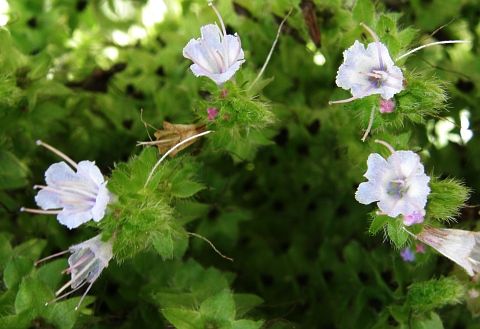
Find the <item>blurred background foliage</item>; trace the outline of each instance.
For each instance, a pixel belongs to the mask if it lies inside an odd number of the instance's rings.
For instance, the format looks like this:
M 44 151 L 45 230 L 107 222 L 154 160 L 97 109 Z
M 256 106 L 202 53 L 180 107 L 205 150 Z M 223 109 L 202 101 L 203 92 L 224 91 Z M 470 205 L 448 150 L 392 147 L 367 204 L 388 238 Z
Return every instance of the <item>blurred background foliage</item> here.
M 160 129 L 165 121 L 177 124 L 192 124 L 204 117 L 205 79 L 197 78 L 188 70 L 190 63 L 181 54 L 189 39 L 200 37 L 199 28 L 218 19 L 205 0 L 0 0 L 0 62 L 0 264 L 4 272 L 0 311 L 6 328 L 170 328 L 197 328 L 176 321 L 183 317 L 202 317 L 206 328 L 450 328 L 477 328 L 480 301 L 466 291 L 477 287 L 462 269 L 434 252 L 412 263 L 405 262 L 381 233 L 373 237 L 368 233 L 369 213 L 376 207 L 359 205 L 353 195 L 365 172 L 367 156 L 375 149 L 372 139 L 384 137 L 395 142 L 409 140 L 403 144 L 422 153 L 427 173 L 460 179 L 474 192 L 453 227 L 476 231 L 480 198 L 480 143 L 476 133 L 480 125 L 479 2 L 474 0 L 385 0 L 375 1 L 223 0 L 214 2 L 230 33 L 240 33 L 246 60 L 237 79 L 251 82 L 264 63 L 281 21 L 293 7 L 263 78 L 272 78 L 258 97 L 276 117 L 273 125 L 244 134 L 240 142 L 229 148 L 213 138 L 199 141 L 177 155 L 190 170 L 188 176 L 206 187 L 195 195 L 172 201 L 176 219 L 186 230 L 207 237 L 224 254 L 236 259 L 232 263 L 217 255 L 205 241 L 191 237 L 184 256 L 168 260 L 149 250 L 119 264 L 113 260 L 93 287 L 82 311 L 73 313 L 78 297 L 46 307 L 30 304 L 29 290 L 49 297 L 62 281 L 60 271 L 67 263 L 62 259 L 34 269 L 32 262 L 95 235 L 91 227 L 68 231 L 51 216 L 18 213 L 19 206 L 35 207 L 33 185 L 43 183 L 45 169 L 59 158 L 34 144 L 37 138 L 51 144 L 76 160 L 94 160 L 108 177 L 115 165 L 143 152 L 136 142 L 149 140 L 141 118 Z M 409 27 L 412 41 L 391 52 L 397 55 L 426 42 L 460 39 L 472 40 L 472 44 L 428 47 L 403 61 L 403 70 L 426 80 L 437 79 L 449 97 L 437 116 L 420 116 L 416 122 L 400 116 L 394 125 L 377 125 L 365 144 L 360 140 L 376 97 L 344 105 L 328 105 L 329 100 L 346 98 L 348 93 L 335 86 L 335 74 L 343 59 L 342 52 L 357 40 L 372 42 L 357 24 L 362 21 L 374 27 L 381 17 L 388 17 L 399 30 L 375 29 L 383 41 Z M 321 43 L 311 41 L 308 24 L 321 32 Z M 318 22 L 306 21 L 301 8 L 309 7 Z

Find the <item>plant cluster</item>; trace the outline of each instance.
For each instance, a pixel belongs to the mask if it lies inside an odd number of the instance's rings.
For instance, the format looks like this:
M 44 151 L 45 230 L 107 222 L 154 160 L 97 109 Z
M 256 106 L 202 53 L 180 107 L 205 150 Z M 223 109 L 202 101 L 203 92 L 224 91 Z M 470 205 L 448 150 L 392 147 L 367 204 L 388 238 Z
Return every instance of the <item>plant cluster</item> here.
M 222 1 L 207 4 L 200 0 L 168 1 L 76 1 L 74 6 L 58 1 L 21 1 L 4 1 L 3 25 L 0 29 L 0 205 L 0 242 L 3 288 L 0 292 L 0 328 L 152 328 L 173 326 L 182 329 L 209 328 L 443 328 L 474 327 L 480 312 L 480 234 L 477 230 L 480 143 L 474 133 L 478 117 L 478 23 L 469 12 L 480 8 L 473 0 L 454 7 L 446 0 L 436 0 L 430 5 L 407 0 L 396 7 L 389 1 Z M 435 17 L 428 14 L 434 6 L 441 9 Z

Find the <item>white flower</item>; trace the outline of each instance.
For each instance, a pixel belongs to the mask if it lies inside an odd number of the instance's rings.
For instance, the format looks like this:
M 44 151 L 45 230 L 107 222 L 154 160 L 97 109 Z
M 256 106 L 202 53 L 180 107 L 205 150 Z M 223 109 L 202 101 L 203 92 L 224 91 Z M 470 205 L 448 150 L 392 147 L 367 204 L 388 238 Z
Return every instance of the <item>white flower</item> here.
M 419 240 L 433 248 L 448 258 L 464 268 L 470 276 L 474 276 L 474 272 L 480 273 L 480 232 L 476 232 L 454 229 L 434 228 L 436 227 L 425 226 L 420 234 L 414 236 Z
M 377 153 L 370 154 L 367 161 L 368 169 L 364 176 L 370 181 L 360 184 L 355 195 L 356 200 L 363 204 L 369 204 L 376 201 L 381 212 L 377 214 L 387 215 L 394 218 L 401 214 L 404 216 L 404 224 L 408 226 L 414 224 L 423 222 L 425 211 L 424 209 L 430 189 L 428 185 L 430 178 L 424 172 L 424 168 L 420 161 L 420 157 L 415 153 L 411 151 L 396 151 L 388 144 L 377 139 L 376 142 L 384 144 L 393 154 L 386 160 Z
M 360 41 L 355 41 L 354 45 L 344 51 L 344 62 L 339 68 L 336 79 L 336 85 L 344 89 L 350 90 L 353 96 L 348 99 L 336 101 L 330 101 L 329 104 L 350 102 L 351 101 L 375 94 L 379 94 L 385 99 L 390 99 L 397 93 L 403 90 L 403 75 L 401 69 L 395 66 L 387 48 L 384 44 L 379 42 L 377 35 L 365 24 L 361 23 L 362 26 L 370 32 L 375 42 L 368 44 L 367 49 Z
M 219 18 L 221 24 L 222 30 L 215 24 L 209 24 L 201 27 L 201 33 L 202 37 L 196 40 L 192 38 L 183 50 L 183 56 L 189 59 L 194 63 L 189 67 L 196 76 L 206 76 L 213 80 L 217 85 L 222 86 L 224 82 L 228 81 L 240 67 L 241 63 L 245 62 L 240 38 L 237 34 L 233 35 L 227 35 L 223 21 L 220 15 L 214 6 L 210 3 L 209 5 L 213 8 Z
M 54 255 L 52 255 L 36 262 L 35 265 L 43 261 L 63 254 L 69 252 L 73 253 L 68 260 L 70 267 L 62 271 L 62 273 L 71 273 L 71 280 L 68 282 L 55 293 L 56 296 L 60 295 L 69 285 L 73 290 L 45 304 L 47 305 L 69 295 L 82 287 L 88 282 L 90 284 L 83 295 L 75 309 L 77 310 L 88 292 L 105 267 L 108 267 L 109 260 L 113 257 L 112 248 L 112 240 L 105 242 L 101 241 L 101 235 L 98 236 L 79 244 L 72 246 L 67 250 Z
M 97 222 L 101 220 L 105 214 L 106 208 L 112 196 L 106 187 L 107 182 L 94 162 L 90 161 L 83 161 L 78 164 L 59 151 L 47 144 L 37 140 L 37 144 L 45 147 L 57 154 L 77 170 L 76 172 L 64 162 L 55 163 L 50 166 L 45 173 L 46 186 L 37 185 L 33 187 L 41 189 L 35 198 L 36 204 L 44 210 L 21 208 L 20 210 L 34 213 L 49 214 L 57 214 L 57 218 L 60 223 L 72 229 L 92 219 Z

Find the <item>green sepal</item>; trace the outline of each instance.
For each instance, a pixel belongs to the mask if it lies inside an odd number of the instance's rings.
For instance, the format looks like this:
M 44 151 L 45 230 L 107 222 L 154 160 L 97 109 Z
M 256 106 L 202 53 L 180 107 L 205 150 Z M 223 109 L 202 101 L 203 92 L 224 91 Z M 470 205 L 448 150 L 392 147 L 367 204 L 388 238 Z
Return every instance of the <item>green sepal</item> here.
M 384 226 L 388 224 L 390 220 L 390 217 L 386 215 L 376 215 L 376 212 L 372 214 L 371 213 L 372 219 L 369 229 L 370 234 L 377 234 L 379 230 L 381 230 Z
M 404 226 L 403 221 L 397 218 L 390 218 L 388 222 L 387 231 L 389 237 L 393 243 L 394 243 L 395 247 L 399 249 L 403 247 L 407 240 L 408 240 L 409 236 L 408 232 L 404 229 Z

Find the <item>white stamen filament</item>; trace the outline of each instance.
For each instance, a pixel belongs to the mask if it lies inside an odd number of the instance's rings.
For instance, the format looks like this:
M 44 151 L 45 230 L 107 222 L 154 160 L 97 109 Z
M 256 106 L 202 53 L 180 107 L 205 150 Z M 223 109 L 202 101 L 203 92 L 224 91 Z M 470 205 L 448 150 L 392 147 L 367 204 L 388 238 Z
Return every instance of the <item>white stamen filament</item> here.
M 60 256 L 66 253 L 70 252 L 70 250 L 64 250 L 64 251 L 51 255 L 39 260 L 34 263 L 35 266 L 44 261 L 47 260 Z
M 188 58 L 189 59 L 195 64 L 199 66 L 202 70 L 210 74 L 214 74 L 214 72 L 213 72 L 202 65 L 192 57 L 186 52 L 184 50 L 184 56 L 185 54 Z
M 213 72 L 216 73 L 222 73 L 223 68 L 217 57 L 218 53 L 217 51 L 212 50 L 212 48 L 207 44 L 209 43 L 203 42 L 202 43 L 205 47 L 209 53 L 210 55 L 215 61 L 217 68 L 220 72 Z M 203 41 L 203 39 L 201 40 Z
M 395 61 L 397 61 L 405 57 L 410 55 L 415 52 L 424 48 L 436 45 L 443 44 L 465 43 L 471 43 L 471 41 L 467 40 L 446 40 L 448 41 L 443 41 L 435 42 L 420 46 L 410 51 L 395 59 Z
M 242 46 L 241 41 L 241 39 L 237 33 L 236 32 L 234 36 L 237 38 L 238 45 L 239 44 L 236 55 L 235 56 L 232 62 L 232 64 L 236 62 L 236 60 L 237 62 L 240 55 L 242 49 L 241 44 Z
M 358 94 L 350 98 L 342 100 L 333 101 L 329 101 L 329 105 L 342 103 L 346 103 L 363 97 L 365 94 L 376 86 L 376 84 L 375 82 L 373 83 L 363 90 Z
M 359 72 L 360 74 L 375 78 L 376 79 L 382 79 L 383 75 L 377 72 L 380 72 L 375 70 L 373 72 L 375 73 L 363 72 Z
M 84 299 L 87 294 L 91 288 L 94 282 L 95 281 L 92 281 L 85 291 L 76 307 L 75 306 L 75 311 L 77 311 Z M 86 281 L 80 286 L 82 286 L 88 281 Z
M 53 303 L 69 295 L 82 288 L 87 282 L 88 281 L 84 281 L 83 283 L 74 289 L 73 289 L 67 293 L 56 298 L 46 303 L 45 302 L 45 306 L 49 306 L 48 305 Z
M 362 22 L 359 24 L 364 28 L 370 33 L 374 40 L 376 44 L 377 48 L 379 63 L 380 68 L 383 72 L 384 71 L 384 67 L 383 62 L 381 55 L 380 43 L 378 37 L 374 31 L 369 27 Z
M 229 64 L 228 53 L 229 48 L 228 44 L 228 40 L 225 26 L 222 18 L 220 14 L 214 5 L 210 2 L 208 5 L 213 9 L 217 16 L 220 22 L 222 28 L 223 34 L 221 37 L 224 53 L 227 57 L 227 63 L 226 63 L 228 66 L 223 67 L 221 72 L 219 73 L 223 73 L 228 70 Z
M 68 196 L 70 196 L 73 198 L 77 198 L 81 197 L 86 198 L 89 200 L 95 200 L 97 196 L 97 193 L 91 192 L 85 189 L 86 190 L 74 189 L 76 188 L 71 189 L 66 186 L 65 185 L 63 189 L 58 189 L 54 187 L 50 186 L 36 185 L 35 184 L 34 189 L 41 189 Z
M 90 268 L 97 259 L 97 258 L 94 257 L 83 269 L 76 274 L 74 278 L 73 278 L 69 281 L 56 292 L 55 295 L 57 296 L 69 286 L 76 280 L 89 270 L 90 270 Z
M 59 213 L 63 211 L 64 210 L 49 210 L 35 209 L 31 208 L 21 207 L 20 210 L 20 212 L 25 212 L 41 214 L 54 214 L 58 215 Z
M 67 162 L 79 172 L 90 181 L 93 185 L 97 186 L 97 184 L 86 171 L 79 167 L 78 164 L 62 152 L 58 150 L 50 145 L 41 141 L 42 140 L 37 140 L 36 143 L 37 145 L 42 146 L 46 148 L 59 156 Z
M 394 158 L 395 163 L 397 168 L 397 171 L 401 180 L 404 180 L 404 176 L 402 172 L 401 167 L 400 160 L 396 152 L 391 145 L 381 140 L 377 140 L 379 139 L 375 140 L 376 143 L 379 143 L 383 145 L 388 148 L 391 152 Z
M 88 252 L 84 255 L 74 264 L 70 267 L 66 269 L 61 272 L 62 274 L 67 273 L 69 273 L 74 269 L 82 264 L 89 258 L 94 254 L 90 251 L 91 252 Z

